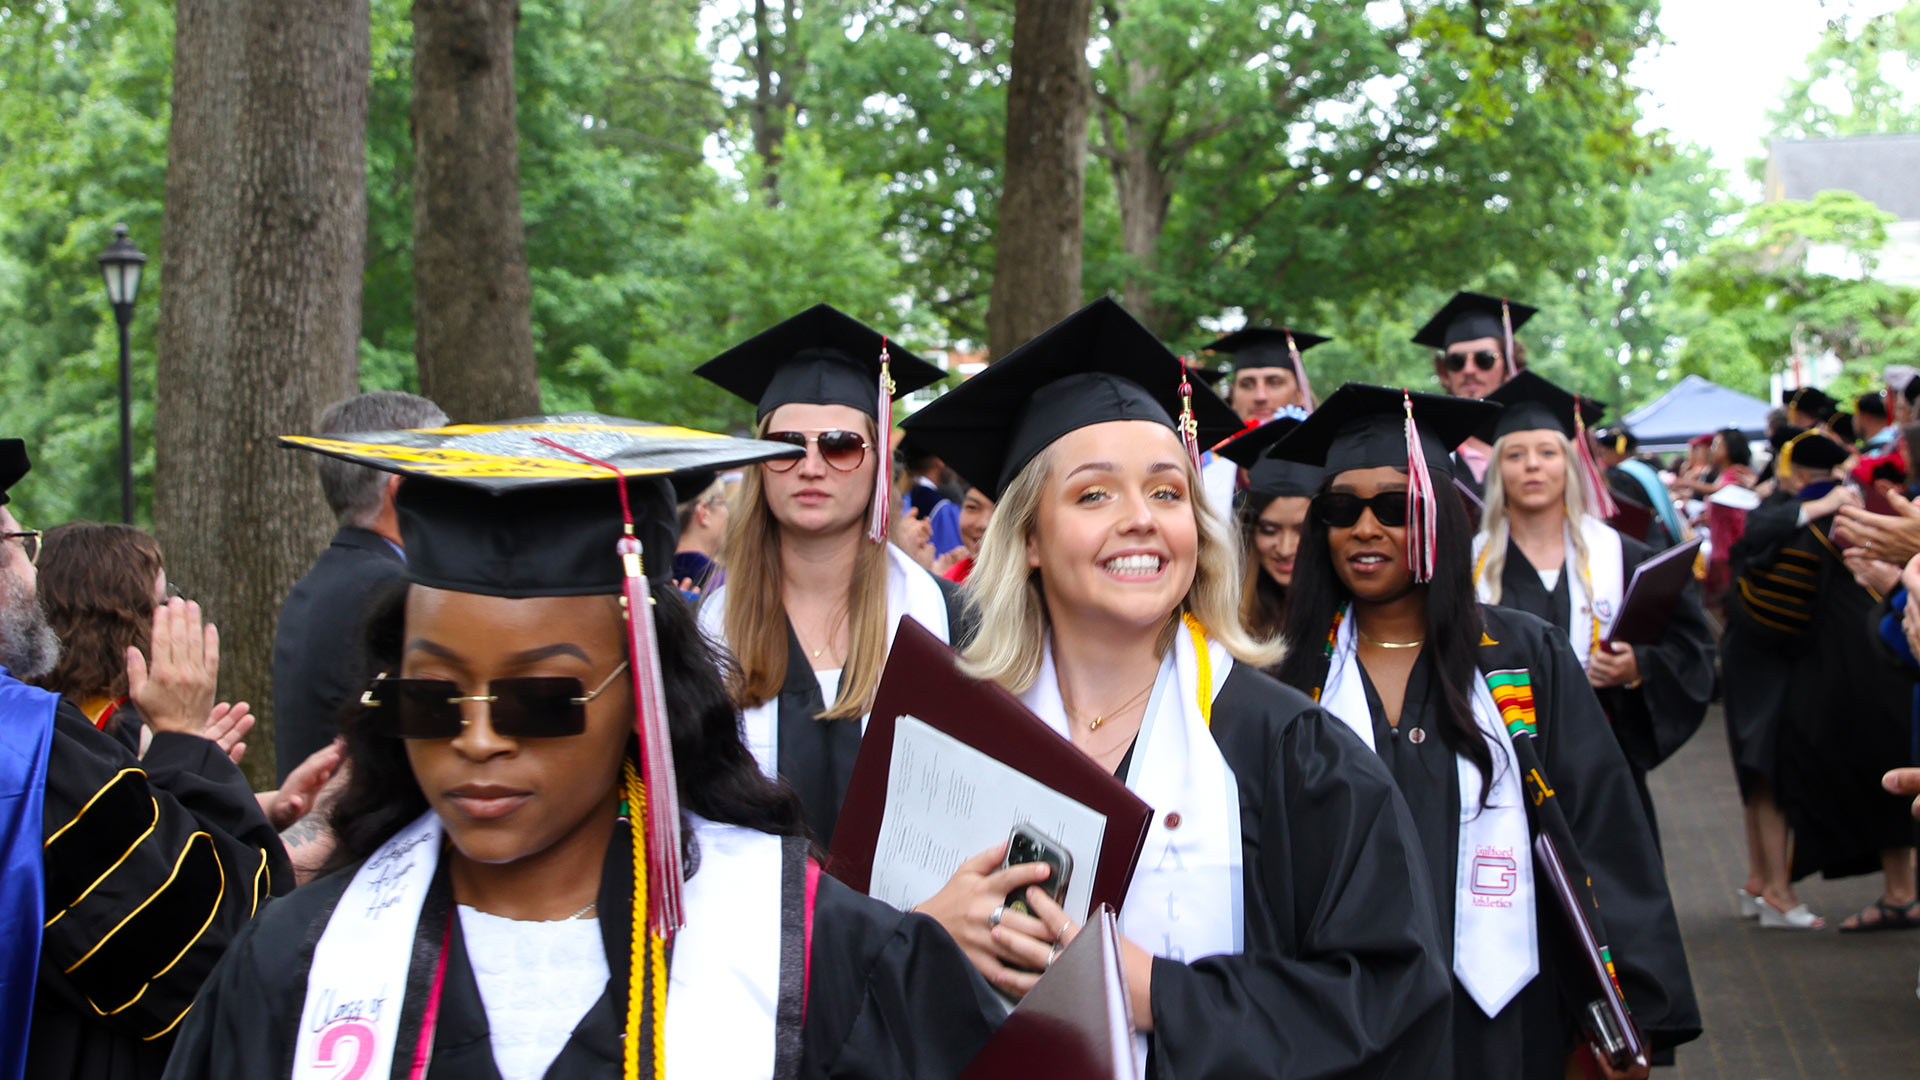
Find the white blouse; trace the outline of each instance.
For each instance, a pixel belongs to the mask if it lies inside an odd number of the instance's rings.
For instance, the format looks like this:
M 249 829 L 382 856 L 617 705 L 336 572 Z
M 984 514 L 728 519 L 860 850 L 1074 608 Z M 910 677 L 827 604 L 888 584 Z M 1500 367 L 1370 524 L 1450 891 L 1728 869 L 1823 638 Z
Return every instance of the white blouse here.
M 541 1080 L 589 1008 L 606 990 L 609 974 L 599 920 L 522 921 L 489 914 L 461 904 L 459 911 L 468 955 L 488 1020 L 493 1056 L 502 1080 Z

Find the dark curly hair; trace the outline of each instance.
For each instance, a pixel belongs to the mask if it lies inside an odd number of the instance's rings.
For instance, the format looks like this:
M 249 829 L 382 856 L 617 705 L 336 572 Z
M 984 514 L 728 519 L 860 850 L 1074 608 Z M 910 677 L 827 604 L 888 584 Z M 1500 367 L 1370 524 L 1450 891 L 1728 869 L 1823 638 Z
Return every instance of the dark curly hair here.
M 156 603 L 155 584 L 164 567 L 161 549 L 151 534 L 130 525 L 72 522 L 48 531 L 38 565 L 38 594 L 63 650 L 58 664 L 37 684 L 80 703 L 99 698 L 118 699 L 127 694 L 125 659 L 128 646 L 149 652 L 152 618 Z
M 767 779 L 740 736 L 738 722 L 722 669 L 723 659 L 700 632 L 692 612 L 675 589 L 663 587 L 655 595 L 655 621 L 682 807 L 711 821 L 744 826 L 779 835 L 806 835 L 799 800 L 785 784 Z M 351 773 L 328 822 L 338 842 L 328 869 L 345 866 L 364 858 L 429 807 L 413 773 L 402 741 L 366 730 L 356 705 L 341 721 Z M 373 603 L 365 634 L 366 652 L 376 667 L 367 677 L 398 669 L 404 642 L 404 609 L 408 586 L 401 582 Z M 627 754 L 636 754 L 635 740 L 629 737 Z

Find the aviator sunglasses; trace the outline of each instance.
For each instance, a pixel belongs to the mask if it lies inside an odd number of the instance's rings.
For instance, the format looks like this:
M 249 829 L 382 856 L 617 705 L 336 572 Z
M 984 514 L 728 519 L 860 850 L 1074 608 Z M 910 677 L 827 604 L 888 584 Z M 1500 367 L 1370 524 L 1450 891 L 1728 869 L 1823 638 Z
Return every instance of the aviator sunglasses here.
M 461 696 L 458 685 L 448 680 L 378 677 L 361 697 L 361 705 L 373 732 L 401 739 L 452 739 L 469 724 L 462 707 L 465 702 L 487 702 L 490 723 L 497 736 L 516 739 L 576 736 L 585 731 L 586 705 L 601 695 L 629 665 L 624 661 L 591 692 L 585 692 L 581 679 L 574 677 L 517 677 L 490 680 L 485 695 Z
M 857 432 L 845 430 L 830 430 L 811 435 L 797 431 L 779 431 L 765 433 L 764 439 L 788 444 L 806 450 L 811 446 L 816 447 L 823 461 L 830 467 L 839 472 L 852 472 L 859 468 L 863 461 L 869 445 L 865 437 Z M 803 458 L 763 461 L 764 467 L 776 473 L 784 473 L 793 469 Z
M 1328 492 L 1318 495 L 1312 500 L 1311 509 L 1317 519 L 1330 528 L 1349 528 L 1357 524 L 1363 511 L 1371 510 L 1376 520 L 1383 526 L 1397 528 L 1407 523 L 1407 492 L 1403 490 L 1381 492 L 1367 499 L 1347 492 Z
M 1470 360 L 1481 372 L 1492 372 L 1500 362 L 1500 355 L 1492 351 L 1482 350 L 1481 351 L 1441 354 L 1441 359 L 1450 371 L 1456 373 L 1463 371 Z

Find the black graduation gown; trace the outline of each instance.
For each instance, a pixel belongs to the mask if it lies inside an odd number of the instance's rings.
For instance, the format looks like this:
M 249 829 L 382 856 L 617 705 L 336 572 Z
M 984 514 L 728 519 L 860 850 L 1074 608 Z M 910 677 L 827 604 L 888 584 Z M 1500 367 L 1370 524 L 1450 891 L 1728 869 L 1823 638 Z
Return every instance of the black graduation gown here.
M 1751 794 L 1757 782 L 1774 787 L 1777 735 L 1786 714 L 1791 659 L 1775 642 L 1730 612 L 1740 601 L 1736 588 L 1729 590 L 1726 603 L 1730 611 L 1720 643 L 1724 705 L 1730 752 L 1743 795 Z M 1729 551 L 1729 565 L 1735 581 L 1753 569 L 1771 564 L 1785 545 L 1797 535 L 1800 501 L 1776 491 L 1747 514 L 1742 536 Z
M 785 679 L 777 704 L 776 752 L 778 773 L 799 795 L 812 837 L 823 850 L 830 849 L 837 818 L 862 740 L 861 725 L 854 721 L 816 719 L 827 705 L 806 653 L 789 622 L 789 653 Z M 971 637 L 972 617 L 959 586 L 943 579 L 936 579 L 945 598 L 951 642 L 957 649 Z
M 1663 1050 L 1697 1038 L 1702 1026 L 1663 867 L 1620 749 L 1564 636 L 1536 616 L 1482 605 L 1486 633 L 1478 661 L 1482 672 L 1525 668 L 1530 673 L 1538 723 L 1536 750 L 1560 801 L 1590 877 L 1621 986 L 1637 1025 L 1652 1048 Z M 1365 683 L 1377 751 L 1395 778 L 1413 814 L 1427 859 L 1433 901 L 1443 928 L 1440 959 L 1452 969 L 1460 792 L 1454 755 L 1438 736 L 1416 743 L 1406 736 L 1417 727 L 1433 732 L 1439 695 L 1424 651 L 1410 676 L 1399 729 L 1390 728 L 1370 679 Z M 1541 948 L 1542 972 L 1497 1016 L 1489 1019 L 1455 979 L 1450 1046 L 1441 1051 L 1455 1076 L 1477 1080 L 1562 1080 L 1566 1056 L 1577 1038 L 1577 1023 L 1554 986 L 1553 950 Z M 1546 889 L 1536 878 L 1537 926 L 1560 918 Z
M 98 731 L 79 709 L 63 699 L 56 710 L 43 812 L 46 917 L 26 1067 L 30 1078 L 122 1078 L 159 1076 L 179 1023 L 214 966 L 266 896 L 290 891 L 294 878 L 283 848 L 241 773 L 214 742 L 194 735 L 156 733 L 144 759 L 137 759 L 117 738 Z
M 1005 1009 L 945 932 L 927 916 L 902 914 L 821 874 L 816 898 L 804 1025 L 782 1027 L 775 1054 L 777 1079 L 840 1077 L 951 1077 L 957 1075 L 989 1037 Z M 315 944 L 358 864 L 308 885 L 269 907 L 239 939 L 201 995 L 165 1073 L 168 1080 L 289 1075 Z M 422 909 L 397 1045 L 410 1048 L 417 1039 L 440 934 L 450 928 L 445 980 L 427 1080 L 498 1080 L 487 1017 L 465 948 L 460 920 L 452 914 L 445 859 Z M 621 1074 L 631 911 L 630 849 L 624 828 L 609 849 L 598 898 L 610 976 L 605 993 L 588 1009 L 545 1075 L 553 1080 L 616 1080 Z M 802 970 L 797 953 L 788 950 L 779 978 L 782 1013 L 794 1001 Z M 806 851 L 805 841 L 794 837 L 785 844 L 789 901 Z M 803 918 L 796 903 L 782 902 L 789 928 Z M 391 1076 L 404 1080 L 409 1062 L 397 1053 Z
M 1447 1021 L 1448 977 L 1440 961 L 1440 936 L 1412 821 L 1388 774 L 1358 739 L 1304 695 L 1243 664 L 1234 666 L 1212 706 L 1211 732 L 1238 784 L 1241 808 L 1245 902 L 1244 952 L 1183 962 L 1158 957 L 1153 961 L 1150 1075 L 1163 1078 L 1326 1077 L 1439 1077 Z
M 1702 724 L 1713 686 L 1714 641 L 1694 584 L 1690 582 L 1679 597 L 1666 632 L 1656 644 L 1632 646 L 1643 680 L 1639 688 L 1611 687 L 1596 692 L 1626 759 L 1650 823 L 1656 821 L 1645 774 L 1678 750 Z M 1572 553 L 1551 594 L 1544 588 L 1537 570 L 1510 539 L 1503 574 L 1500 606 L 1527 612 L 1551 623 L 1564 634 L 1571 634 L 1571 592 L 1567 576 L 1572 564 Z M 1655 554 L 1649 546 L 1630 537 L 1614 533 L 1622 549 L 1622 582 L 1629 581 L 1635 568 Z M 1591 632 L 1583 616 L 1580 633 Z

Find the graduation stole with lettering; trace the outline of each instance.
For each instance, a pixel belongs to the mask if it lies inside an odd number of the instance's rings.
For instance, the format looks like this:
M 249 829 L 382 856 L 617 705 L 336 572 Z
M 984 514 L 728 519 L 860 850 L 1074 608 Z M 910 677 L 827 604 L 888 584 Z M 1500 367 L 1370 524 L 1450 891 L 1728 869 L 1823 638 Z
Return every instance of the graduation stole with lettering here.
M 1493 779 L 1483 807 L 1476 798 L 1483 781 L 1478 767 L 1463 755 L 1455 754 L 1460 811 L 1454 880 L 1454 976 L 1487 1016 L 1496 1016 L 1540 970 L 1528 815 L 1522 785 L 1522 767 L 1513 742 L 1502 730 L 1532 717 L 1531 691 L 1523 672 L 1493 672 L 1473 684 L 1472 711 L 1477 728 L 1492 752 Z M 1345 609 L 1333 620 L 1327 644 L 1329 665 L 1323 691 L 1314 694 L 1322 707 L 1349 727 L 1371 749 L 1376 749 L 1372 720 L 1359 667 L 1353 620 Z

